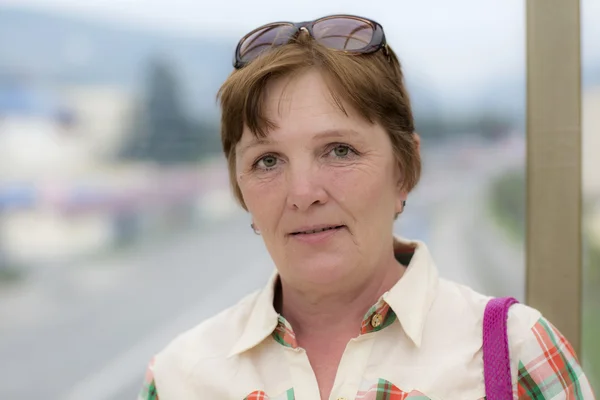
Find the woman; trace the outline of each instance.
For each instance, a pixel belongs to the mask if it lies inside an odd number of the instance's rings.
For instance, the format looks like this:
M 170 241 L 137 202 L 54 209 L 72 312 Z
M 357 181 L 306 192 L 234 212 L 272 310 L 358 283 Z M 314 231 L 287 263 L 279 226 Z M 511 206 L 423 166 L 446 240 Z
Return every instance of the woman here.
M 486 396 L 482 350 L 482 322 L 488 298 L 460 285 L 441 279 L 424 243 L 393 237 L 393 222 L 404 210 L 407 197 L 420 177 L 419 137 L 414 131 L 413 117 L 398 58 L 386 43 L 382 27 L 369 19 L 340 15 L 300 24 L 276 23 L 261 27 L 242 38 L 235 52 L 235 70 L 221 88 L 222 140 L 235 196 L 252 217 L 252 228 L 261 235 L 277 268 L 266 288 L 177 338 L 152 361 L 140 399 L 172 400 L 201 399 L 431 399 L 480 399 Z M 510 354 L 509 398 L 593 399 L 592 391 L 568 342 L 537 310 L 516 304 L 508 316 L 508 339 Z

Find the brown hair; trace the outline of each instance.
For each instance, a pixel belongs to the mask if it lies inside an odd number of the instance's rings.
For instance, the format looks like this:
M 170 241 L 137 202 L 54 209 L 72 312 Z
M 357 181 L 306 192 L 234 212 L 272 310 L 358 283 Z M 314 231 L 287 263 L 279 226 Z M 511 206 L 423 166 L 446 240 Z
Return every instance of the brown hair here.
M 296 75 L 310 68 L 318 68 L 328 79 L 332 97 L 338 107 L 345 113 L 344 103 L 350 106 L 369 122 L 381 124 L 389 135 L 398 164 L 403 176 L 403 189 L 410 192 L 420 180 L 421 162 L 416 138 L 414 134 L 414 122 L 409 97 L 405 87 L 400 62 L 389 47 L 375 53 L 366 55 L 348 54 L 321 46 L 309 37 L 301 36 L 297 40 L 267 52 L 244 67 L 231 73 L 218 92 L 221 108 L 221 137 L 223 149 L 228 162 L 230 181 L 235 196 L 241 205 L 246 208 L 236 177 L 236 145 L 241 140 L 244 124 L 258 137 L 263 137 L 276 125 L 265 116 L 264 99 L 267 85 L 275 79 Z

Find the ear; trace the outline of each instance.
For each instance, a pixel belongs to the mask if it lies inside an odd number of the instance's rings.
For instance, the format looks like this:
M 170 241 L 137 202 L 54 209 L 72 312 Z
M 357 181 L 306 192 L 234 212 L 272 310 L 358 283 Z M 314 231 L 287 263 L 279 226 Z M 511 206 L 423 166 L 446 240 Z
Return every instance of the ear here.
M 260 229 L 258 229 L 254 223 L 253 221 L 250 225 L 251 229 L 253 230 L 256 235 L 260 235 L 261 234 Z
M 418 133 L 417 132 L 413 132 L 413 138 L 416 148 L 417 152 L 420 153 L 421 143 L 421 139 Z
M 397 216 L 404 211 L 405 203 L 408 196 L 408 193 L 404 186 L 403 181 L 402 174 L 403 173 L 399 172 L 399 178 L 396 183 L 395 215 Z
M 404 211 L 406 199 L 407 199 L 408 193 L 400 186 L 398 186 L 396 198 L 395 209 L 395 213 L 396 215 L 400 214 Z
M 403 212 L 405 207 L 405 203 L 408 196 L 408 192 L 404 189 L 402 179 L 401 177 L 397 183 L 397 188 L 395 210 L 397 215 Z M 413 132 L 412 135 L 414 145 L 416 148 L 417 153 L 420 153 L 421 139 L 417 132 Z

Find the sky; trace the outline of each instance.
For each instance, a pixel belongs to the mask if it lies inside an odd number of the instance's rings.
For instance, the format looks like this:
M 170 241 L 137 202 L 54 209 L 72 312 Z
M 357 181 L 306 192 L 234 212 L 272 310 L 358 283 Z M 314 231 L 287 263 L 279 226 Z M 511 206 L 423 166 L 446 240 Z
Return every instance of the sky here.
M 421 79 L 426 79 L 429 85 L 442 92 L 459 90 L 465 85 L 489 84 L 490 80 L 512 79 L 525 76 L 525 0 L 360 0 L 305 0 L 284 2 L 280 0 L 24 0 L 0 0 L 0 5 L 14 5 L 34 9 L 46 9 L 124 24 L 185 34 L 239 37 L 248 31 L 264 23 L 281 20 L 303 21 L 334 13 L 346 13 L 360 15 L 374 19 L 382 24 L 389 42 L 406 66 L 417 68 Z M 583 0 L 584 53 L 600 61 L 600 0 Z M 599 37 L 594 44 L 585 38 Z

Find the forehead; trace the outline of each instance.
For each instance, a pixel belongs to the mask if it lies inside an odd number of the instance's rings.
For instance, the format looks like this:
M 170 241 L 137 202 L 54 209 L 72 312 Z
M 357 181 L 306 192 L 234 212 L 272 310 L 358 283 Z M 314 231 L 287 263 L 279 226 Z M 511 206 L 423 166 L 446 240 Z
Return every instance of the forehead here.
M 275 129 L 271 130 L 270 134 L 275 134 L 279 131 L 301 130 L 306 132 L 326 130 L 330 129 L 354 127 L 358 124 L 368 124 L 355 113 L 349 105 L 339 98 L 334 97 L 334 93 L 324 76 L 315 69 L 306 71 L 299 75 L 274 80 L 267 86 L 264 99 L 264 107 L 265 117 L 275 125 Z
M 327 83 L 323 74 L 313 68 L 299 73 L 274 79 L 267 84 L 265 94 L 265 104 L 269 111 L 274 111 L 272 106 L 277 106 L 277 103 L 286 104 L 289 106 L 293 104 L 300 107 L 309 105 L 315 102 L 321 103 L 330 98 L 331 96 Z

